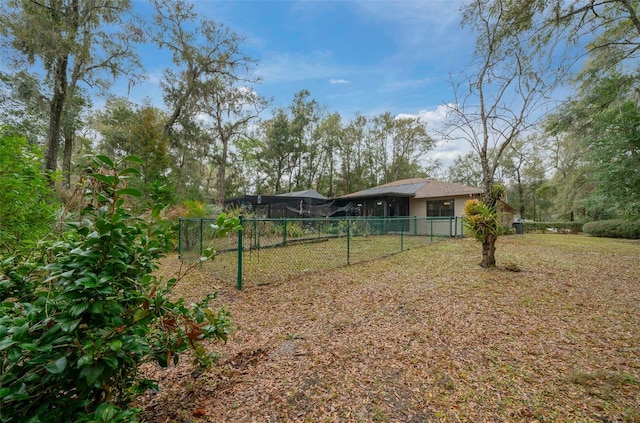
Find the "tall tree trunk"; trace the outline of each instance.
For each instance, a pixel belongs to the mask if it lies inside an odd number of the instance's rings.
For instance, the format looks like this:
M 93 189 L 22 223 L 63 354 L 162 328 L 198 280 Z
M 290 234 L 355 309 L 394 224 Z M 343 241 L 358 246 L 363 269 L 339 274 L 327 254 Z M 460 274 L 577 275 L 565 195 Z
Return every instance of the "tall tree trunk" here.
M 226 194 L 226 167 L 228 151 L 228 147 L 229 139 L 222 137 L 221 139 L 222 147 L 222 151 L 218 171 L 218 182 L 217 205 L 223 206 Z
M 64 140 L 63 161 L 62 167 L 63 175 L 63 188 L 68 190 L 71 186 L 71 162 L 74 145 L 75 137 L 75 133 L 74 128 L 66 125 L 63 129 Z
M 496 263 L 495 256 L 495 251 L 496 249 L 495 244 L 497 240 L 497 234 L 487 234 L 482 242 L 482 261 L 480 265 L 484 268 L 488 268 L 495 267 Z
M 520 172 L 518 170 L 517 175 L 518 192 L 519 198 L 519 208 L 520 216 L 523 220 L 525 215 L 524 194 L 524 188 L 522 184 Z
M 61 121 L 67 95 L 67 73 L 68 57 L 64 56 L 56 59 L 54 65 L 53 73 L 54 83 L 53 95 L 50 106 L 50 115 L 48 133 L 47 148 L 45 156 L 45 169 L 54 172 L 57 168 L 57 163 L 59 147 L 61 139 Z

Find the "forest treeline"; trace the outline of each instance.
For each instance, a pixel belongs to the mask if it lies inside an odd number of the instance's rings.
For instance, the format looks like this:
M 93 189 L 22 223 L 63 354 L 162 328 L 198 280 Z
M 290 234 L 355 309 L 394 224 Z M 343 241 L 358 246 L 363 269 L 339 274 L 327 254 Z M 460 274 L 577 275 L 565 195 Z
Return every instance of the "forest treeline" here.
M 142 158 L 139 177 L 129 181 L 148 198 L 151 192 L 162 192 L 168 202 L 179 203 L 190 200 L 221 204 L 225 198 L 246 194 L 276 194 L 312 188 L 330 198 L 396 180 L 414 177 L 431 177 L 481 187 L 498 182 L 507 187 L 507 200 L 528 220 L 587 220 L 640 215 L 640 97 L 638 55 L 640 51 L 639 5 L 625 0 L 556 2 L 551 0 L 530 0 L 511 3 L 468 1 L 461 17 L 476 34 L 486 12 L 493 42 L 531 35 L 516 54 L 514 44 L 502 43 L 503 57 L 536 57 L 536 52 L 555 51 L 553 75 L 533 67 L 518 69 L 519 92 L 537 89 L 542 81 L 553 80 L 571 92 L 568 98 L 536 108 L 536 118 L 523 124 L 503 108 L 500 87 L 490 87 L 498 78 L 479 80 L 497 70 L 483 66 L 481 53 L 468 65 L 473 72 L 453 75 L 449 122 L 440 127 L 431 127 L 419 116 L 384 114 L 346 117 L 317 102 L 309 91 L 302 89 L 283 107 L 272 107 L 273 100 L 260 96 L 260 80 L 255 75 L 256 60 L 243 52 L 244 39 L 221 23 L 197 15 L 190 0 L 153 1 L 154 14 L 145 18 L 137 14 L 129 0 L 63 1 L 39 2 L 8 0 L 0 14 L 1 34 L 8 65 L 1 70 L 0 118 L 5 136 L 19 135 L 26 140 L 25 149 L 39 148 L 42 153 L 41 164 L 59 199 L 66 201 L 90 165 L 86 155 L 103 154 L 116 160 L 131 155 Z M 134 85 L 146 77 L 138 52 L 150 44 L 172 53 L 160 82 L 164 100 L 162 105 L 112 95 L 113 82 L 122 79 Z M 474 102 L 455 90 L 465 82 L 477 89 L 483 80 L 496 116 L 475 120 Z M 470 142 L 471 150 L 446 168 L 431 155 L 437 143 L 461 138 Z M 485 136 L 489 143 L 475 143 L 469 132 Z M 490 51 L 477 37 L 477 51 Z M 498 139 L 511 129 L 504 143 Z

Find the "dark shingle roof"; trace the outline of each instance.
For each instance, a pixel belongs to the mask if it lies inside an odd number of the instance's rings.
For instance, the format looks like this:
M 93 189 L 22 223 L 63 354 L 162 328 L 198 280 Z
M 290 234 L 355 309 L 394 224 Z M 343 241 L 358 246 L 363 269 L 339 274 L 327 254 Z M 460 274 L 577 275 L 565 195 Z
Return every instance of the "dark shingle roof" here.
M 310 198 L 326 200 L 327 198 L 313 189 L 309 189 L 309 190 L 300 191 L 287 193 L 279 194 L 276 196 L 285 197 L 309 198 Z
M 342 196 L 341 199 L 389 196 L 425 198 L 431 198 L 466 195 L 480 194 L 484 191 L 480 188 L 422 178 L 414 178 L 396 181 Z

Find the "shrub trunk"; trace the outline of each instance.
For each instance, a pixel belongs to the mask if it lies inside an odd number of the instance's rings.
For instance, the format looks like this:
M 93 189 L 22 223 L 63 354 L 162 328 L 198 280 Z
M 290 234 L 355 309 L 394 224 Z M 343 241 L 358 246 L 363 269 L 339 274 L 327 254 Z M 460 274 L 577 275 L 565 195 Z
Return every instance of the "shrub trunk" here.
M 482 262 L 480 263 L 481 267 L 488 268 L 495 267 L 496 263 L 495 256 L 495 244 L 497 239 L 497 235 L 489 233 L 490 234 L 486 234 L 484 239 L 482 242 Z

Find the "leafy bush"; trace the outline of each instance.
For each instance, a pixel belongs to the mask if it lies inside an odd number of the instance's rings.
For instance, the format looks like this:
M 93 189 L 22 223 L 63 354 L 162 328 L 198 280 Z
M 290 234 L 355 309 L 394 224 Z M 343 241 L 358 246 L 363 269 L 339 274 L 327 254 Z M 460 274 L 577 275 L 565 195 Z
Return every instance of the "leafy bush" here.
M 4 128 L 0 128 L 0 251 L 10 251 L 20 247 L 27 248 L 50 231 L 55 218 L 55 214 L 58 206 L 54 200 L 53 192 L 47 187 L 48 183 L 40 168 L 41 162 L 41 156 L 39 150 L 35 147 L 29 146 L 25 139 L 14 135 L 6 135 Z
M 273 225 L 269 226 L 269 229 L 272 235 L 282 236 L 283 232 L 283 229 L 286 225 L 286 234 L 287 238 L 298 238 L 303 236 L 305 232 L 300 223 L 294 221 L 288 220 L 284 220 L 281 222 L 274 222 Z
M 523 228 L 525 232 L 531 232 L 552 230 L 564 232 L 579 233 L 583 231 L 583 224 L 579 222 L 524 222 Z
M 593 221 L 583 224 L 583 231 L 592 236 L 636 239 L 640 238 L 640 220 L 627 220 L 618 219 L 614 220 Z
M 498 228 L 498 235 L 514 235 L 516 232 L 515 228 L 502 225 L 499 225 Z
M 163 366 L 178 362 L 179 354 L 191 348 L 199 365 L 210 366 L 216 359 L 202 345 L 202 340 L 213 339 L 225 340 L 231 323 L 224 309 L 213 311 L 207 307 L 215 294 L 188 308 L 181 300 L 171 301 L 167 295 L 178 279 L 161 280 L 151 274 L 171 242 L 171 234 L 166 232 L 166 226 L 158 222 L 162 206 L 154 205 L 149 222 L 131 216 L 124 207 L 124 196 L 140 196 L 139 192 L 121 185 L 126 176 L 137 173 L 131 168 L 122 170 L 107 157 L 98 155 L 96 162 L 110 172 L 89 175 L 95 186 L 87 190 L 87 207 L 82 211 L 83 218 L 37 256 L 3 258 L 0 266 L 0 420 L 4 422 L 35 422 L 90 421 L 94 422 L 135 421 L 136 410 L 126 408 L 136 395 L 155 385 L 155 381 L 142 378 L 138 371 L 140 364 L 153 360 Z M 237 222 L 221 216 L 217 223 L 221 235 L 234 228 Z
M 466 202 L 463 210 L 464 216 L 464 220 L 463 220 L 465 227 L 474 238 L 479 241 L 484 242 L 488 236 L 494 235 L 492 236 L 498 235 L 499 229 L 499 224 L 496 218 L 496 214 L 484 203 L 479 200 L 473 199 Z

